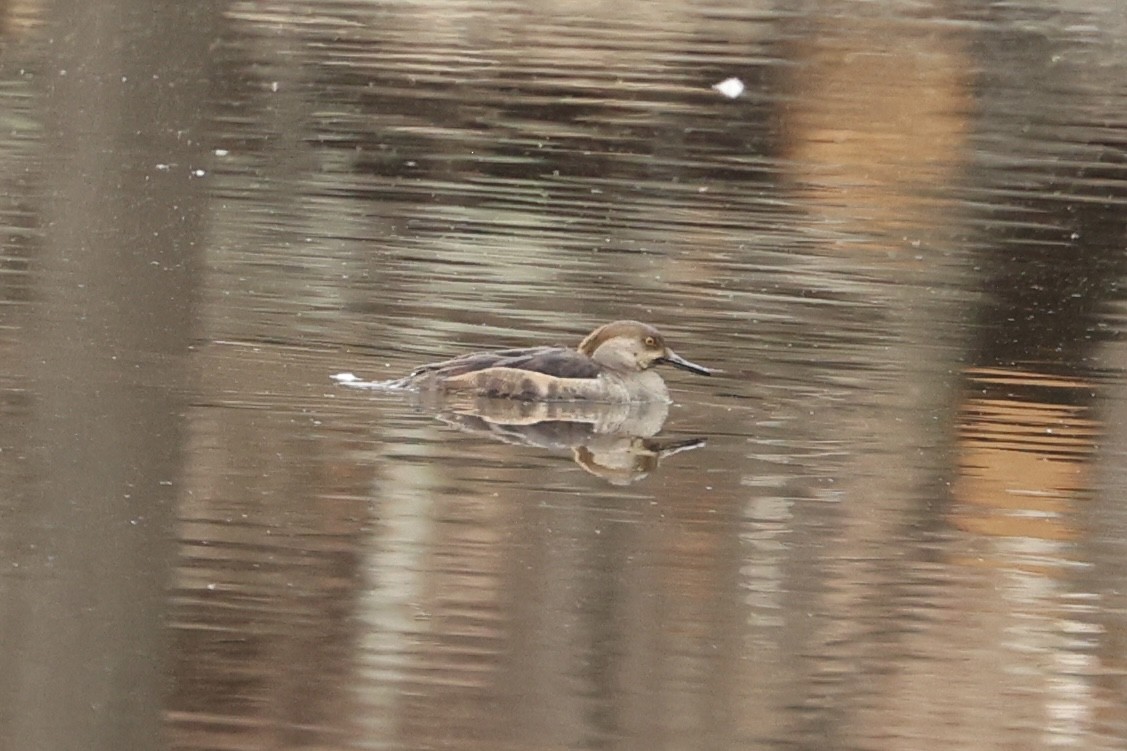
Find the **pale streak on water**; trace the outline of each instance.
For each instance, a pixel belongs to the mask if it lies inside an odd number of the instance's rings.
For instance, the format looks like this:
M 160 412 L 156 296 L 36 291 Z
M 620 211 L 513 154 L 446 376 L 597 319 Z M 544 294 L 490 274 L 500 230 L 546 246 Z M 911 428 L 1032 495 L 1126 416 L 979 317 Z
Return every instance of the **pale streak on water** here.
M 0 60 L 0 228 L 0 748 L 713 749 L 1116 749 L 1126 744 L 1127 425 L 1124 270 L 1127 205 L 1127 16 L 1117 2 L 655 2 L 633 8 L 597 2 L 370 1 L 165 4 L 119 0 L 92 9 L 6 4 Z M 680 354 L 724 372 L 711 379 L 668 373 L 676 404 L 656 411 L 457 404 L 333 383 L 342 371 L 375 382 L 471 349 L 576 342 L 598 323 L 633 317 L 659 325 Z M 745 86 L 735 99 L 712 87 L 732 77 Z

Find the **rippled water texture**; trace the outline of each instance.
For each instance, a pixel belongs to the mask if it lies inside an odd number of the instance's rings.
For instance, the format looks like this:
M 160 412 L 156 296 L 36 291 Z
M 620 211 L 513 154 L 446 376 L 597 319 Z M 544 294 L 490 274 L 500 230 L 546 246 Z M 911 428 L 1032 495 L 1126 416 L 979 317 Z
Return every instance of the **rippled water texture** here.
M 68 749 L 1119 749 L 1127 746 L 1127 300 L 1127 13 L 1119 0 L 694 2 L 399 0 L 47 3 L 0 2 L 0 749 Z M 477 349 L 576 343 L 599 323 L 634 318 L 658 326 L 679 355 L 721 372 L 709 377 L 664 368 L 674 404 L 604 407 L 452 399 L 357 386 Z

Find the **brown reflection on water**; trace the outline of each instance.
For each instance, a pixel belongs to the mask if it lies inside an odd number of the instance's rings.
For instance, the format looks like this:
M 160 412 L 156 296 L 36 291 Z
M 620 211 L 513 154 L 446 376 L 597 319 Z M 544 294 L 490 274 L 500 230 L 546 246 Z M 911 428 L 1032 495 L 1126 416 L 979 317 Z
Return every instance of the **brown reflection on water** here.
M 785 84 L 795 100 L 784 109 L 784 157 L 792 161 L 788 177 L 817 224 L 844 244 L 840 251 L 856 247 L 860 238 L 879 234 L 878 249 L 920 252 L 921 237 L 927 241 L 924 252 L 933 249 L 935 224 L 947 217 L 935 188 L 959 178 L 971 155 L 969 140 L 973 102 L 970 89 L 972 61 L 964 51 L 965 40 L 960 34 L 940 32 L 920 19 L 878 13 L 812 20 L 809 32 L 789 50 L 795 64 L 789 68 Z M 873 246 L 872 240 L 860 243 L 861 247 Z
M 10 465 L 0 503 L 3 574 L 0 584 L 0 748 L 161 748 L 166 742 L 163 714 L 168 686 L 165 588 L 173 563 L 167 547 L 180 491 L 183 426 L 189 368 L 186 359 L 196 320 L 202 200 L 187 167 L 199 160 L 200 101 L 207 98 L 206 40 L 216 16 L 208 6 L 120 2 L 111 13 L 113 22 L 93 23 L 101 8 L 61 3 L 44 8 L 42 34 L 34 39 L 38 55 L 4 39 L 5 143 L 6 190 L 0 272 L 15 283 L 0 283 L 4 336 L 2 365 L 7 415 L 0 458 Z M 4 3 L 0 12 L 24 12 L 26 5 Z M 173 162 L 183 169 L 161 172 L 155 165 Z M 191 24 L 200 35 L 172 33 Z
M 166 715 L 176 748 L 244 748 L 248 744 L 287 748 L 330 743 L 349 747 L 363 738 L 364 703 L 350 687 L 361 679 L 355 655 L 363 631 L 355 615 L 368 582 L 364 567 L 364 552 L 373 522 L 370 500 L 373 484 L 372 467 L 348 459 L 369 445 L 360 426 L 340 424 L 323 400 L 327 388 L 322 352 L 258 345 L 216 343 L 197 350 L 201 393 L 209 394 L 213 403 L 189 411 L 186 474 L 195 479 L 182 498 L 177 522 L 178 558 L 170 593 L 174 689 Z
M 192 476 L 209 480 L 196 483 L 181 507 L 178 535 L 183 541 L 172 598 L 176 688 L 168 717 L 180 747 L 241 747 L 247 743 L 289 747 L 328 742 L 347 743 L 359 736 L 354 724 L 361 705 L 348 687 L 356 675 L 354 652 L 358 636 L 354 613 L 362 586 L 361 549 L 370 518 L 365 503 L 368 477 L 350 467 L 322 459 L 319 452 L 334 443 L 317 440 L 293 428 L 294 420 L 246 410 L 240 419 L 229 419 L 222 410 L 209 410 L 192 423 L 192 436 L 207 443 L 193 445 Z M 303 491 L 314 486 L 318 494 Z
M 908 690 L 906 698 L 939 707 L 964 705 L 969 689 L 985 696 L 1038 697 L 1037 701 L 1020 700 L 961 712 L 958 729 L 949 739 L 969 744 L 1002 721 L 1009 727 L 1042 728 L 1027 735 L 1027 743 L 1078 741 L 1090 730 L 1100 700 L 1091 679 L 1100 669 L 1084 646 L 1095 634 L 1085 604 L 1097 597 L 1074 578 L 1086 563 L 1074 543 L 1083 533 L 1084 505 L 1090 501 L 1099 425 L 1088 406 L 1095 384 L 1082 379 L 1029 371 L 980 367 L 967 370 L 948 522 L 964 533 L 948 552 L 950 565 L 965 570 L 977 586 L 946 592 L 943 607 L 951 614 L 922 631 L 914 646 L 929 655 L 956 649 L 966 657 L 965 670 L 931 682 L 928 690 Z M 910 667 L 904 676 L 909 683 L 928 680 Z M 903 732 L 922 733 L 924 728 L 907 726 Z
M 979 535 L 1065 542 L 1077 538 L 1076 507 L 1091 491 L 1091 465 L 1100 428 L 1083 402 L 1091 399 L 1095 385 L 1091 383 L 1038 373 L 977 369 L 967 372 L 968 397 L 964 403 L 958 454 L 959 474 L 953 489 L 952 521 L 959 527 Z M 1046 395 L 1058 397 L 1052 401 L 1037 399 Z

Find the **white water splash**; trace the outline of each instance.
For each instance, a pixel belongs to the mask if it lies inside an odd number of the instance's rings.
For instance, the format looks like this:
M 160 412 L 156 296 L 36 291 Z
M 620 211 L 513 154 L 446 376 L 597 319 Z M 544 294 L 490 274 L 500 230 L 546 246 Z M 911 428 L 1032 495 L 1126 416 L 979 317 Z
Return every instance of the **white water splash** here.
M 380 390 L 395 391 L 401 391 L 410 390 L 399 382 L 395 380 L 367 381 L 350 372 L 344 372 L 330 375 L 330 378 L 338 384 L 352 388 Z
M 713 85 L 712 88 L 728 98 L 733 99 L 737 98 L 745 91 L 745 85 L 739 78 L 731 77 Z

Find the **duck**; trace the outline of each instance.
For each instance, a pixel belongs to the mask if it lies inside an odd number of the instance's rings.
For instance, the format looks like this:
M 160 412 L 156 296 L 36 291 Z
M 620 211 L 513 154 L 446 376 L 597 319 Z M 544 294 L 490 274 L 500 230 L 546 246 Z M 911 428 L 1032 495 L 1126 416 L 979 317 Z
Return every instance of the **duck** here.
M 699 375 L 711 376 L 715 371 L 685 359 L 671 350 L 663 336 L 654 326 L 634 320 L 618 320 L 599 327 L 586 336 L 575 349 L 562 346 L 542 346 L 469 353 L 444 361 L 420 366 L 403 378 L 390 382 L 391 386 L 406 389 L 528 401 L 552 401 L 616 403 L 672 402 L 665 382 L 654 369 L 657 365 L 668 365 Z

